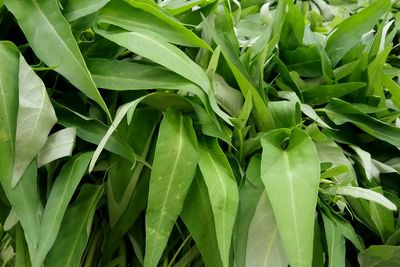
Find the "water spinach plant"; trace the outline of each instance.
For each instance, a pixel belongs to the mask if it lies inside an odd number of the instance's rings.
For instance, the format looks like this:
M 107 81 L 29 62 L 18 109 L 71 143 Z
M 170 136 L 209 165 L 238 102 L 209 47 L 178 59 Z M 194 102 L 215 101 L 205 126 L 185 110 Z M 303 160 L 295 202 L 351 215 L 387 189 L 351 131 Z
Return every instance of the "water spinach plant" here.
M 399 3 L 388 0 L 309 0 L 190 0 L 0 0 L 0 266 L 66 267 L 123 266 L 291 267 L 400 266 L 400 118 Z

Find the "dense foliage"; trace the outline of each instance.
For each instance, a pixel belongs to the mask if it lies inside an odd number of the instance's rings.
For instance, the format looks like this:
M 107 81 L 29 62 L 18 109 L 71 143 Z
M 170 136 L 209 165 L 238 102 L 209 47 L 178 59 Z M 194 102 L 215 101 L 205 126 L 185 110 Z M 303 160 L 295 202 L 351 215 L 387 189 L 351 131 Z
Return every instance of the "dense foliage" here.
M 3 266 L 132 266 L 283 267 L 400 266 L 400 225 L 398 209 L 400 205 L 400 63 L 398 42 L 400 25 L 399 4 L 388 0 L 314 0 L 310 1 L 274 0 L 217 1 L 213 0 L 168 0 L 156 2 L 149 0 L 0 0 L 0 260 Z

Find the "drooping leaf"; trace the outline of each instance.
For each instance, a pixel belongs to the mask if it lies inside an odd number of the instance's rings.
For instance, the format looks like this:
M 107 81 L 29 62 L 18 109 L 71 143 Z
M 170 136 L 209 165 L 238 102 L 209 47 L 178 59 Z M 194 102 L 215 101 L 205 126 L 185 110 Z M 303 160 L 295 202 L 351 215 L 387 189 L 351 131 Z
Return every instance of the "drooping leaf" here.
M 166 42 L 164 39 L 156 35 L 150 33 L 132 32 L 122 31 L 120 30 L 108 31 L 98 28 L 94 28 L 98 34 L 124 47 L 137 54 L 147 58 L 161 65 L 200 86 L 208 96 L 212 108 L 224 121 L 230 124 L 229 116 L 218 107 L 214 96 L 211 89 L 211 84 L 204 70 L 200 66 L 196 64 L 183 52 L 175 46 Z
M 62 266 L 67 267 L 79 265 L 91 231 L 92 223 L 97 204 L 103 193 L 103 186 L 99 185 L 94 185 L 87 184 L 83 185 L 77 198 L 73 205 L 69 208 L 67 210 L 63 219 L 58 236 L 47 257 L 47 264 L 50 266 Z
M 351 83 L 343 83 L 331 85 L 320 85 L 314 86 L 310 88 L 305 89 L 302 93 L 305 102 L 311 104 L 322 104 L 328 102 L 332 98 L 339 98 L 363 87 L 367 84 L 366 83 L 360 82 L 355 82 Z
M 332 188 L 331 191 L 334 194 L 339 194 L 349 196 L 356 198 L 360 198 L 375 202 L 385 207 L 390 210 L 397 210 L 397 208 L 395 204 L 394 204 L 384 196 L 381 194 L 365 188 L 350 186 L 343 186 L 336 188 Z
M 108 109 L 93 81 L 88 70 L 74 38 L 72 34 L 70 26 L 62 15 L 56 1 L 45 1 L 23 0 L 19 1 L 7 0 L 5 2 L 7 9 L 11 11 L 16 18 L 28 41 L 37 56 L 50 67 L 55 67 L 55 70 L 65 77 L 76 87 L 80 90 L 87 96 L 97 102 L 104 111 L 109 115 Z
M 157 266 L 159 260 L 166 245 L 173 226 L 182 209 L 187 194 L 194 176 L 198 160 L 197 145 L 197 139 L 190 119 L 172 109 L 167 109 L 161 124 L 154 157 L 150 182 L 149 197 L 146 215 L 146 252 L 144 260 L 144 266 Z
M 12 182 L 12 187 L 15 187 L 27 167 L 30 163 L 37 155 L 46 142 L 49 132 L 57 120 L 55 113 L 47 93 L 45 86 L 41 80 L 30 67 L 21 54 L 19 69 L 19 103 L 16 138 L 14 164 Z
M 350 49 L 359 44 L 362 35 L 366 33 L 372 29 L 383 15 L 390 9 L 391 3 L 389 0 L 384 0 L 380 1 L 377 1 L 358 13 L 350 17 L 338 25 L 334 32 L 329 37 L 325 49 L 332 62 L 333 65 L 336 65 Z
M 101 1 L 95 0 L 68 0 L 66 5 L 63 10 L 63 14 L 66 18 L 69 21 L 73 21 L 77 19 L 85 16 L 95 12 L 97 11 L 107 4 L 110 0 L 99 0 Z
M 239 194 L 235 179 L 228 161 L 225 155 L 215 139 L 208 139 L 204 138 L 199 144 L 199 151 L 200 155 L 199 160 L 199 166 L 208 190 L 211 204 L 214 216 L 219 251 L 223 265 L 225 267 L 229 266 L 229 255 L 231 244 L 232 233 L 239 202 Z
M 97 18 L 100 23 L 108 23 L 125 29 L 130 31 L 156 34 L 164 38 L 169 42 L 180 45 L 199 47 L 205 48 L 210 50 L 210 47 L 201 39 L 174 18 L 164 13 L 160 7 L 151 3 L 150 1 L 119 1 L 113 0 L 103 8 Z
M 358 259 L 361 267 L 394 267 L 399 266 L 400 262 L 400 246 L 377 245 L 373 245 L 359 254 Z
M 295 128 L 293 130 L 285 129 L 276 130 L 267 134 L 260 140 L 263 148 L 261 174 L 264 185 L 274 211 L 279 231 L 291 266 L 311 266 L 312 261 L 313 247 L 314 220 L 318 191 L 320 172 L 320 164 L 316 148 L 311 139 L 306 133 L 299 129 Z M 280 180 L 275 178 L 280 176 Z M 307 198 L 303 197 L 307 194 Z
M 72 127 L 69 128 L 65 128 L 49 136 L 45 145 L 43 146 L 38 155 L 38 165 L 39 167 L 51 162 L 62 157 L 71 156 L 75 145 L 76 133 L 76 129 Z
M 77 136 L 87 142 L 98 145 L 107 132 L 108 128 L 107 126 L 98 120 L 86 117 L 56 102 L 53 102 L 57 115 L 59 119 L 58 123 L 65 127 L 75 127 Z M 133 149 L 122 138 L 112 133 L 105 145 L 104 149 L 116 154 L 132 162 L 136 161 L 135 160 L 135 155 Z
M 391 125 L 381 121 L 366 114 L 362 112 L 355 107 L 349 103 L 339 99 L 333 99 L 326 107 L 326 111 L 328 116 L 335 124 L 340 125 L 345 123 L 350 122 L 366 132 L 377 138 L 385 141 L 395 146 L 400 146 L 400 128 Z
M 81 179 L 85 173 L 93 153 L 91 152 L 87 152 L 75 156 L 68 161 L 63 167 L 55 181 L 52 188 L 45 208 L 41 225 L 40 225 L 38 246 L 36 254 L 32 262 L 32 266 L 37 267 L 41 266 L 45 258 L 55 241 L 59 232 L 61 224 L 65 214 L 68 204 L 72 197 Z

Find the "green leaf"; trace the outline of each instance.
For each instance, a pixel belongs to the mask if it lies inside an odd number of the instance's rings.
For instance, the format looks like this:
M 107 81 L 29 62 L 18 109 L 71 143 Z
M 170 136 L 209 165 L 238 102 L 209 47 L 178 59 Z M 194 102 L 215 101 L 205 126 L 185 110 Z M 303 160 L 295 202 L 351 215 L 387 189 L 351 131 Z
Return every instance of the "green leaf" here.
M 202 256 L 205 266 L 210 267 L 221 267 L 222 265 L 220 254 L 215 252 L 219 251 L 214 218 L 208 191 L 204 179 L 198 170 L 186 197 L 184 206 L 180 215 L 184 223 L 189 230 Z
M 166 42 L 164 39 L 156 35 L 149 33 L 118 31 L 106 31 L 96 27 L 95 31 L 102 36 L 124 47 L 137 54 L 147 58 L 157 63 L 178 74 L 201 87 L 208 96 L 212 109 L 225 121 L 231 126 L 230 117 L 218 107 L 214 96 L 211 89 L 211 84 L 204 70 L 194 62 L 182 51 L 175 46 Z
M 10 42 L 0 42 L 0 57 L 3 63 L 0 66 L 0 154 L 2 155 L 0 158 L 0 168 L 2 172 L 1 181 L 3 187 L 8 187 L 5 183 L 11 183 L 11 179 L 13 170 L 15 151 L 15 143 L 17 124 L 17 118 L 19 102 L 18 91 L 19 56 L 19 52 L 15 45 Z
M 320 163 L 316 148 L 310 137 L 300 129 L 294 128 L 293 130 L 285 129 L 276 130 L 267 134 L 260 140 L 263 148 L 261 174 L 262 179 L 272 206 L 283 242 L 284 247 L 288 257 L 290 265 L 294 267 L 312 265 L 314 221 L 320 175 Z M 275 178 L 280 176 L 280 180 Z
M 108 23 L 125 29 L 129 31 L 155 34 L 166 39 L 169 42 L 180 45 L 196 47 L 200 47 L 211 50 L 207 43 L 205 42 L 182 24 L 174 18 L 164 12 L 160 7 L 149 1 L 117 1 L 113 0 L 102 9 L 97 18 L 100 23 Z
M 55 113 L 47 93 L 45 86 L 42 81 L 29 66 L 21 54 L 20 58 L 19 75 L 19 105 L 17 123 L 13 176 L 11 182 L 12 189 L 16 185 L 27 167 L 36 156 L 45 144 L 50 131 L 57 120 Z
M 166 245 L 174 224 L 181 211 L 194 176 L 198 160 L 197 145 L 197 139 L 192 124 L 191 120 L 173 109 L 167 109 L 160 126 L 152 169 L 147 210 L 146 215 L 146 252 L 144 262 L 144 266 L 157 266 L 163 251 Z
M 246 266 L 246 254 L 248 239 L 249 227 L 256 211 L 257 206 L 265 189 L 260 177 L 261 160 L 259 155 L 252 157 L 247 168 L 245 177 L 240 189 L 238 212 L 234 235 L 234 246 L 235 262 L 236 266 L 241 267 Z
M 95 12 L 97 11 L 107 4 L 110 0 L 68 0 L 66 5 L 63 10 L 63 14 L 65 17 L 69 22 L 85 16 Z
M 367 85 L 366 83 L 360 82 L 353 82 L 351 83 L 342 83 L 331 85 L 319 85 L 308 88 L 301 92 L 303 96 L 305 102 L 309 104 L 316 105 L 323 104 L 329 102 L 333 98 L 339 98 L 350 93 L 355 91 Z
M 129 111 L 132 115 L 133 113 L 139 103 L 144 99 L 150 95 L 146 95 L 127 103 L 119 107 L 116 113 L 114 120 L 109 128 L 103 137 L 100 141 L 94 153 L 93 152 L 93 156 L 89 165 L 89 171 L 90 173 L 93 169 L 95 164 L 100 154 L 107 144 L 114 131 L 115 131 L 122 120 Z M 128 160 L 135 162 L 135 159 L 138 157 L 134 154 L 133 158 L 128 158 Z M 128 117 L 128 124 L 130 120 Z
M 43 146 L 38 155 L 38 168 L 53 161 L 64 157 L 71 156 L 75 145 L 76 133 L 76 129 L 72 127 L 66 128 L 59 131 L 50 135 L 47 140 L 46 144 Z
M 391 0 L 382 0 L 380 1 L 376 1 L 372 4 L 358 13 L 349 17 L 349 18 L 339 24 L 333 33 L 328 38 L 325 49 L 332 62 L 332 65 L 336 65 L 350 49 L 358 45 L 363 34 L 364 34 L 371 30 L 383 16 L 387 12 L 390 10 L 391 4 Z
M 339 125 L 343 124 L 347 122 L 351 122 L 359 128 L 377 138 L 385 141 L 395 146 L 400 146 L 400 128 L 395 127 L 388 124 L 370 116 L 362 112 L 349 103 L 339 99 L 333 99 L 326 107 L 326 112 L 328 116 L 335 124 Z
M 378 245 L 373 245 L 359 254 L 358 259 L 361 267 L 394 267 L 399 266 L 400 262 L 400 246 L 390 246 L 384 245 L 376 246 Z
M 72 34 L 70 26 L 62 15 L 55 0 L 45 1 L 23 0 L 19 1 L 5 0 L 6 6 L 13 14 L 17 18 L 18 24 L 23 31 L 31 47 L 37 56 L 50 67 L 56 67 L 55 70 L 66 78 L 87 96 L 99 104 L 102 109 L 110 116 L 106 105 L 95 85 L 86 66 L 75 40 Z
M 77 136 L 87 142 L 98 145 L 109 129 L 106 125 L 95 119 L 88 118 L 54 101 L 53 100 L 53 104 L 56 110 L 57 115 L 59 119 L 58 123 L 65 127 L 74 127 L 76 130 Z M 135 160 L 135 155 L 133 149 L 122 138 L 115 134 L 112 134 L 109 138 L 104 148 L 109 151 L 118 155 L 132 162 L 136 161 Z
M 229 267 L 229 257 L 231 242 L 233 228 L 238 207 L 239 197 L 239 193 L 233 173 L 228 161 L 225 155 L 215 139 L 209 139 L 203 138 L 199 144 L 199 149 L 200 155 L 199 162 L 199 166 L 208 190 L 215 221 L 215 227 L 217 235 L 218 246 L 222 261 L 224 267 Z
M 264 191 L 259 201 L 250 225 L 247 242 L 246 262 L 246 266 L 256 266 L 265 267 L 269 266 L 284 267 L 288 267 L 288 262 L 287 257 L 283 248 L 282 241 L 280 236 L 272 207 L 265 192 Z
M 397 210 L 397 208 L 395 204 L 394 204 L 384 196 L 382 194 L 372 191 L 372 190 L 359 187 L 347 186 L 343 186 L 336 188 L 332 188 L 330 193 L 333 194 L 337 194 L 349 196 L 356 198 L 359 198 L 375 202 L 390 210 Z
M 383 242 L 387 242 L 385 241 L 393 234 L 394 230 L 394 223 L 393 212 L 385 207 L 384 207 L 380 205 L 375 202 L 370 202 L 370 209 L 371 217 L 374 222 Z M 376 187 L 371 189 L 372 190 L 383 195 L 383 192 L 381 187 Z
M 101 88 L 115 90 L 140 90 L 157 88 L 160 89 L 175 89 L 175 90 L 187 87 L 193 85 L 188 80 L 177 74 L 159 66 L 154 66 L 124 61 L 101 59 L 86 59 L 86 62 L 94 80 L 97 86 Z M 199 87 L 200 94 L 205 94 Z M 157 80 L 153 78 L 157 76 Z M 199 94 L 197 91 L 195 95 Z
M 124 213 L 135 190 L 144 166 L 142 163 L 137 163 L 133 169 L 130 161 L 121 158 L 113 154 L 110 161 L 111 166 L 108 172 L 107 187 L 107 194 L 109 217 L 110 227 L 114 228 L 119 219 Z M 133 116 L 131 124 L 123 123 L 118 127 L 118 132 L 135 150 L 142 158 L 146 158 L 153 136 L 155 129 L 158 124 L 160 118 L 160 114 L 158 111 L 146 109 L 139 109 Z
M 42 222 L 40 226 L 38 248 L 35 257 L 32 261 L 32 266 L 37 267 L 41 266 L 47 254 L 56 240 L 63 218 L 69 202 L 71 199 L 81 179 L 85 173 L 92 155 L 92 152 L 87 152 L 73 157 L 64 165 L 53 185 L 44 211 Z
M 35 257 L 37 247 L 39 238 L 40 220 L 42 211 L 41 209 L 39 195 L 37 189 L 37 168 L 34 160 L 28 167 L 24 174 L 21 178 L 19 183 L 11 190 L 11 179 L 2 185 L 8 200 L 17 214 L 22 227 L 24 231 L 25 238 L 28 246 L 31 259 Z
M 94 185 L 86 184 L 81 187 L 79 195 L 72 206 L 68 208 L 63 219 L 58 236 L 54 244 L 47 257 L 47 264 L 50 266 L 65 266 L 63 267 L 77 266 L 80 264 L 83 253 L 88 241 L 90 232 L 91 232 L 92 223 L 97 204 L 104 191 L 102 185 Z
M 329 267 L 346 267 L 345 260 L 345 255 L 346 249 L 345 244 L 345 240 L 340 230 L 336 225 L 335 222 L 330 220 L 328 216 L 322 214 L 327 244 L 329 260 Z

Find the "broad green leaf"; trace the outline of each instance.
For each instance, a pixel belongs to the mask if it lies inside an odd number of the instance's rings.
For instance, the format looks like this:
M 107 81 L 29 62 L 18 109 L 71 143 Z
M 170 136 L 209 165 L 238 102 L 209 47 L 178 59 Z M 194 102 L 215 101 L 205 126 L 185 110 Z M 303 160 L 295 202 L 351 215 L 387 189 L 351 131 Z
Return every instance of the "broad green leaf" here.
M 108 23 L 125 29 L 129 31 L 155 34 L 166 39 L 169 42 L 180 45 L 206 48 L 206 49 L 211 50 L 211 48 L 200 38 L 178 21 L 172 17 L 164 13 L 160 7 L 151 3 L 150 1 L 121 1 L 113 0 L 102 9 L 97 18 L 100 23 Z
M 328 116 L 335 124 L 340 125 L 345 123 L 350 122 L 354 124 L 361 129 L 368 133 L 377 138 L 385 141 L 395 146 L 400 146 L 400 128 L 392 126 L 388 124 L 370 116 L 362 112 L 349 103 L 339 99 L 333 99 L 326 107 L 326 112 Z
M 191 9 L 196 6 L 201 6 L 210 4 L 214 2 L 214 0 L 209 1 L 207 0 L 191 0 L 187 1 L 181 0 L 172 0 L 170 1 L 163 1 L 161 5 L 160 6 L 165 10 L 175 16 Z
M 41 211 L 39 195 L 37 189 L 37 168 L 34 160 L 28 167 L 18 184 L 11 190 L 11 180 L 7 180 L 8 184 L 3 184 L 3 188 L 10 203 L 18 216 L 18 218 L 24 231 L 25 238 L 28 246 L 31 259 L 35 257 L 36 250 L 38 245 L 40 224 Z
M 336 225 L 335 222 L 330 220 L 328 216 L 322 214 L 324 225 L 325 233 L 327 244 L 329 260 L 329 267 L 346 267 L 345 260 L 345 255 L 346 249 L 345 244 L 345 240 L 340 230 Z
M 272 101 L 268 103 L 268 107 L 272 115 L 275 122 L 276 127 L 279 128 L 287 128 L 294 127 L 300 123 L 301 123 L 301 117 L 300 106 L 298 103 L 291 101 Z
M 81 187 L 79 195 L 72 206 L 67 209 L 60 228 L 60 231 L 55 242 L 48 255 L 47 260 L 47 264 L 50 266 L 68 267 L 73 266 L 79 266 L 83 253 L 88 241 L 91 230 L 93 219 L 97 204 L 103 193 L 103 186 L 99 185 L 94 185 L 86 184 Z
M 97 11 L 107 4 L 110 0 L 68 0 L 66 5 L 63 10 L 63 14 L 66 18 L 69 21 L 73 21 L 77 19 L 85 16 L 95 12 Z
M 332 65 L 336 65 L 350 49 L 359 44 L 362 36 L 373 28 L 386 12 L 388 12 L 391 6 L 391 0 L 381 0 L 377 1 L 358 13 L 349 17 L 349 18 L 339 24 L 332 34 L 328 37 L 325 49 L 332 62 Z
M 77 136 L 87 142 L 98 145 L 107 132 L 108 128 L 106 125 L 97 120 L 86 117 L 54 101 L 53 102 L 56 112 L 59 119 L 58 123 L 65 127 L 75 127 Z M 122 138 L 115 134 L 112 134 L 109 138 L 104 148 L 109 151 L 118 155 L 132 162 L 136 161 L 135 160 L 135 155 L 133 149 Z
M 40 167 L 55 160 L 72 155 L 73 150 L 75 146 L 76 133 L 76 129 L 72 127 L 66 128 L 59 131 L 50 135 L 47 140 L 46 144 L 43 146 L 38 155 L 38 166 Z
M 353 82 L 351 83 L 342 83 L 331 85 L 319 85 L 308 88 L 301 92 L 303 96 L 305 102 L 309 104 L 316 105 L 323 104 L 329 102 L 333 98 L 339 98 L 350 93 L 355 91 L 367 85 L 366 83 L 360 82 Z
M 57 1 L 53 0 L 47 1 L 21 0 L 22 1 L 5 0 L 6 7 L 17 18 L 18 24 L 23 31 L 31 47 L 37 56 L 50 67 L 56 67 L 55 71 L 67 78 L 70 82 L 87 96 L 99 104 L 102 109 L 110 116 L 106 105 L 95 85 L 86 66 L 75 40 L 72 34 L 70 26 L 60 12 Z
M 93 153 L 91 152 L 88 152 L 74 156 L 63 167 L 55 181 L 52 187 L 44 212 L 41 225 L 40 224 L 38 248 L 35 256 L 32 261 L 32 267 L 40 267 L 56 239 L 69 202 L 71 199 L 81 179 L 86 172 L 88 165 Z
M 215 229 L 216 229 L 219 251 L 223 265 L 225 267 L 229 267 L 229 256 L 231 244 L 232 233 L 238 207 L 239 198 L 239 194 L 235 179 L 232 170 L 226 157 L 219 145 L 216 139 L 203 138 L 199 144 L 199 151 L 200 155 L 199 160 L 199 166 L 208 190 L 215 221 Z
M 189 191 L 186 197 L 184 206 L 180 215 L 184 223 L 189 230 L 196 244 L 199 249 L 206 267 L 221 267 L 222 263 L 218 248 L 216 228 L 208 191 L 201 173 L 198 171 L 196 174 Z
M 397 208 L 395 204 L 394 204 L 384 196 L 382 194 L 372 191 L 372 190 L 359 187 L 347 186 L 344 186 L 336 188 L 332 188 L 330 193 L 333 194 L 337 194 L 354 197 L 355 198 L 359 198 L 375 202 L 390 210 L 397 210 Z
M 57 120 L 55 113 L 49 98 L 44 84 L 41 80 L 30 67 L 21 54 L 19 69 L 19 105 L 17 123 L 13 176 L 11 182 L 11 186 L 15 187 L 27 167 L 36 156 L 45 144 L 49 133 L 51 129 Z
M 400 246 L 394 246 L 382 245 L 378 246 L 374 245 L 358 254 L 358 260 L 361 267 L 394 267 L 399 266 L 400 262 Z
M 37 192 L 36 175 L 36 165 L 34 161 L 28 167 L 19 184 L 13 189 L 11 189 L 11 182 L 15 151 L 14 149 L 17 124 L 18 102 L 19 104 L 18 89 L 19 55 L 18 49 L 11 42 L 0 42 L 0 56 L 2 64 L 0 64 L 0 146 L 0 164 L 1 174 L 0 179 L 2 186 L 8 200 L 15 210 L 23 228 L 30 255 L 33 257 L 37 244 L 38 240 L 39 218 L 37 217 L 39 209 L 38 210 L 39 197 Z
M 101 88 L 115 90 L 139 90 L 159 88 L 160 89 L 180 89 L 185 87 L 192 86 L 192 83 L 175 73 L 161 67 L 135 63 L 131 62 L 105 59 L 86 59 L 86 62 L 94 80 L 97 86 Z M 200 88 L 198 88 L 201 94 L 204 94 Z M 153 78 L 157 76 L 157 80 Z M 197 96 L 199 92 L 196 92 Z
M 176 220 L 180 213 L 183 207 L 185 199 L 195 174 L 198 159 L 197 146 L 197 139 L 192 124 L 191 120 L 173 109 L 167 109 L 161 123 L 152 168 L 150 183 L 148 203 L 146 214 L 146 252 L 144 262 L 144 266 L 157 266 Z
M 230 117 L 218 107 L 214 96 L 211 89 L 211 84 L 204 70 L 194 62 L 182 51 L 175 46 L 166 42 L 163 38 L 150 33 L 118 31 L 106 31 L 97 27 L 95 29 L 98 34 L 124 47 L 137 54 L 147 58 L 157 63 L 178 74 L 201 87 L 208 96 L 212 109 L 225 121 L 231 126 Z
M 379 177 L 379 172 L 377 168 L 374 165 L 372 161 L 371 155 L 369 152 L 365 151 L 358 147 L 353 145 L 350 145 L 350 146 L 356 153 L 360 159 L 360 162 L 363 168 L 364 168 L 365 174 L 368 180 L 371 181 L 374 177 L 375 179 Z
M 225 82 L 224 78 L 217 73 L 213 76 L 212 83 L 213 88 L 215 97 L 220 105 L 227 113 L 233 117 L 237 117 L 242 109 L 243 103 L 243 97 L 240 91 L 233 88 Z
M 280 267 L 288 267 L 288 261 L 283 247 L 281 238 L 278 229 L 273 210 L 266 194 L 264 191 L 259 201 L 249 228 L 247 243 L 246 262 L 245 266 L 264 267 L 273 266 Z
M 2 186 L 8 188 L 5 183 L 11 183 L 11 179 L 13 170 L 15 151 L 15 143 L 17 124 L 17 118 L 19 102 L 18 91 L 19 56 L 19 52 L 16 46 L 10 42 L 0 42 L 0 56 L 2 64 L 0 66 L 0 144 L 0 154 L 2 155 L 0 158 L 0 168 L 2 172 L 1 179 Z
M 320 175 L 320 163 L 316 148 L 310 137 L 300 129 L 294 128 L 293 130 L 283 129 L 273 131 L 265 135 L 261 140 L 261 144 L 263 148 L 261 171 L 261 176 L 273 209 L 286 253 L 288 257 L 290 265 L 294 267 L 303 266 L 311 266 L 313 250 L 313 239 L 315 211 L 317 199 Z

